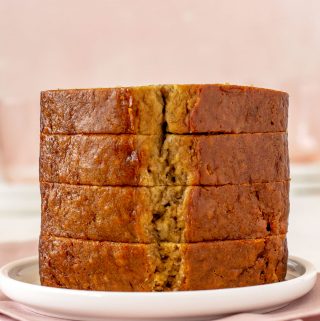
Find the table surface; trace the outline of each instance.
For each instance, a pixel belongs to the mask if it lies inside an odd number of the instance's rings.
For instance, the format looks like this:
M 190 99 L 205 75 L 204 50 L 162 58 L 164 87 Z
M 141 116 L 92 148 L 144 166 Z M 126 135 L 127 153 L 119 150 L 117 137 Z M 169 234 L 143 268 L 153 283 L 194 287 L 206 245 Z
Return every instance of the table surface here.
M 307 195 L 295 193 L 291 193 L 290 200 L 290 213 L 288 238 L 289 254 L 301 257 L 313 262 L 320 272 L 320 252 L 318 247 L 320 243 L 320 194 L 316 195 Z M 40 208 L 38 211 L 27 213 L 20 213 L 16 211 L 7 215 L 0 213 L 0 242 L 37 239 L 40 231 Z

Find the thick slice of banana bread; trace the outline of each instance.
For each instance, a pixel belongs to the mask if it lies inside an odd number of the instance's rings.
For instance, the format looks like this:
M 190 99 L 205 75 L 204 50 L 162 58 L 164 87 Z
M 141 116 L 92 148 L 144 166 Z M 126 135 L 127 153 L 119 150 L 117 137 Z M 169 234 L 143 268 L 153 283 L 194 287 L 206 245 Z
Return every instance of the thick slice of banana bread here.
M 117 291 L 163 291 L 212 289 L 255 285 L 276 282 L 284 280 L 286 272 L 287 250 L 285 236 L 276 236 L 264 239 L 224 241 L 186 244 L 167 243 L 153 244 L 134 244 L 88 241 L 48 236 L 42 236 L 40 240 L 40 267 L 41 285 L 77 289 Z
M 289 180 L 287 133 L 265 133 L 263 134 L 203 135 L 166 135 L 164 138 L 160 136 L 124 135 L 41 135 L 40 168 L 40 180 L 48 182 L 97 185 L 127 185 L 144 186 L 167 185 L 216 185 L 250 183 Z
M 46 133 L 59 133 L 70 134 L 79 133 L 142 134 L 158 134 L 163 131 L 173 133 L 234 133 L 273 132 L 286 131 L 288 114 L 288 93 L 266 89 L 242 86 L 224 85 L 165 85 L 159 86 L 116 88 L 82 89 L 45 91 L 41 93 L 41 132 Z
M 162 241 L 177 242 L 195 242 L 234 239 L 249 239 L 260 238 L 270 235 L 285 234 L 287 230 L 289 205 L 289 182 L 275 182 L 247 185 L 228 185 L 217 187 L 212 186 L 204 187 L 199 186 L 141 187 L 109 187 L 83 186 L 47 183 L 41 183 L 42 207 L 42 233 L 51 235 L 81 239 L 131 243 L 154 243 Z

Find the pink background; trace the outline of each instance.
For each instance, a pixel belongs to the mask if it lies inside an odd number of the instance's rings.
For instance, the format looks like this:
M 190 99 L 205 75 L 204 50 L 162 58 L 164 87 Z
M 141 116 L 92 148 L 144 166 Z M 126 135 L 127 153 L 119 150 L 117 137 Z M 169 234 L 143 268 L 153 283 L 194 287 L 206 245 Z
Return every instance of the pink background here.
M 288 91 L 290 95 L 290 122 L 289 131 L 291 160 L 302 162 L 316 162 L 320 160 L 320 2 L 316 0 L 240 0 L 227 1 L 207 0 L 164 0 L 160 1 L 134 0 L 93 0 L 89 1 L 63 0 L 0 0 L 0 157 L 3 176 L 15 180 L 37 180 L 39 128 L 39 94 L 41 90 L 56 88 L 95 87 L 168 83 L 229 83 L 255 85 Z

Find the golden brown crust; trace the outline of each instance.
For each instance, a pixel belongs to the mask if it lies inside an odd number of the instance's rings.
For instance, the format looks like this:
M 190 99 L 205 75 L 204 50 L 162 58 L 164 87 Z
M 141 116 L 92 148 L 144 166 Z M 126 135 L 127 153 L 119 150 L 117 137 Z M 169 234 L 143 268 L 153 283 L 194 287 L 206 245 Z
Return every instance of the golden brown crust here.
M 155 245 L 145 246 L 117 243 L 111 243 L 77 240 L 69 238 L 60 238 L 41 236 L 39 245 L 41 285 L 79 289 L 97 290 L 124 291 L 151 291 L 149 279 L 150 281 L 155 271 L 157 258 Z
M 140 87 L 56 90 L 45 91 L 41 93 L 41 129 L 42 133 L 63 134 L 101 133 L 120 134 L 159 134 L 162 130 L 163 125 L 167 124 L 167 132 L 180 134 L 189 133 L 242 133 L 286 131 L 287 127 L 288 99 L 287 93 L 266 89 L 242 86 L 215 84 L 217 85 L 173 85 Z
M 287 133 L 266 133 L 264 134 L 204 135 L 167 135 L 164 141 L 158 136 L 122 135 L 73 135 L 69 136 L 55 135 L 41 135 L 40 168 L 40 180 L 48 182 L 96 185 L 125 185 L 144 186 L 167 185 L 217 185 L 251 183 L 289 180 Z
M 268 132 L 277 132 L 286 131 L 287 127 L 288 109 L 288 94 L 283 92 L 253 87 L 229 85 L 177 85 L 179 86 L 166 87 L 166 113 L 165 115 L 169 132 L 181 134 L 188 133 L 245 133 Z
M 185 225 L 186 225 L 184 239 L 191 242 L 199 242 L 203 241 L 231 239 L 261 238 L 272 235 L 286 234 L 288 226 L 289 202 L 289 182 L 274 182 L 272 183 L 261 183 L 246 185 L 228 185 L 217 187 L 208 186 L 204 187 L 197 186 L 190 188 L 190 195 L 188 201 L 188 213 Z
M 42 233 L 51 235 L 81 239 L 131 243 L 154 243 L 159 241 L 180 242 L 195 242 L 234 239 L 261 238 L 270 235 L 285 234 L 287 230 L 289 206 L 288 194 L 289 190 L 289 182 L 275 182 L 269 183 L 246 185 L 229 185 L 217 187 L 210 186 L 206 187 L 197 186 L 183 187 L 111 187 L 83 186 L 47 183 L 41 183 L 42 207 Z
M 154 244 L 128 244 L 78 240 L 46 236 L 42 236 L 40 240 L 40 267 L 41 285 L 79 289 L 116 291 L 151 291 L 158 290 L 160 285 L 166 290 L 191 290 L 210 289 L 245 286 L 277 282 L 283 280 L 286 272 L 287 252 L 286 242 L 284 236 L 253 240 L 243 240 L 186 244 L 180 244 L 166 243 L 158 245 Z M 159 255 L 169 249 L 169 257 L 163 257 Z M 174 268 L 172 264 L 177 264 Z
M 195 243 L 191 246 L 186 245 L 184 249 L 185 269 L 185 283 L 180 287 L 184 290 L 194 290 L 235 287 L 271 283 L 284 280 L 286 274 L 287 264 L 287 246 L 286 241 L 282 236 L 263 239 L 253 240 L 224 241 L 213 243 Z
M 46 133 L 68 134 L 83 133 L 141 134 L 160 134 L 163 120 L 163 104 L 162 95 L 160 89 L 149 87 L 133 87 L 131 88 L 110 88 L 88 89 L 56 90 L 45 91 L 41 93 L 41 132 Z

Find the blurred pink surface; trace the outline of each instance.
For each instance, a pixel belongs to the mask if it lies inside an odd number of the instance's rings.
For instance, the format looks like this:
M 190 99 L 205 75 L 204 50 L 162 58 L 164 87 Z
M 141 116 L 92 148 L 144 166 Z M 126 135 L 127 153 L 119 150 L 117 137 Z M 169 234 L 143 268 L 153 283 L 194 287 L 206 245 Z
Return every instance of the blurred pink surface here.
M 230 0 L 226 1 L 212 0 L 169 0 L 159 1 L 137 0 L 94 0 L 90 1 L 36 0 L 23 1 L 17 0 L 1 0 L 0 8 L 0 100 L 6 111 L 0 121 L 2 139 L 4 165 L 14 167 L 23 176 L 21 166 L 25 165 L 36 179 L 37 172 L 34 168 L 38 163 L 39 95 L 41 90 L 56 88 L 95 87 L 168 83 L 229 83 L 254 85 L 288 91 L 290 95 L 290 117 L 289 132 L 291 159 L 299 161 L 320 161 L 320 127 L 318 123 L 320 116 L 320 0 L 273 0 L 262 2 L 254 0 Z M 8 107 L 15 100 L 15 106 L 9 112 Z
M 38 146 L 37 141 L 39 134 L 39 107 L 33 103 L 21 101 L 18 98 L 17 101 L 12 101 L 5 103 L 0 103 L 0 150 L 1 156 L 0 161 L 3 168 L 3 175 L 6 180 L 13 182 L 17 181 L 22 182 L 30 182 L 34 181 L 37 174 L 37 168 L 36 164 L 38 155 Z

